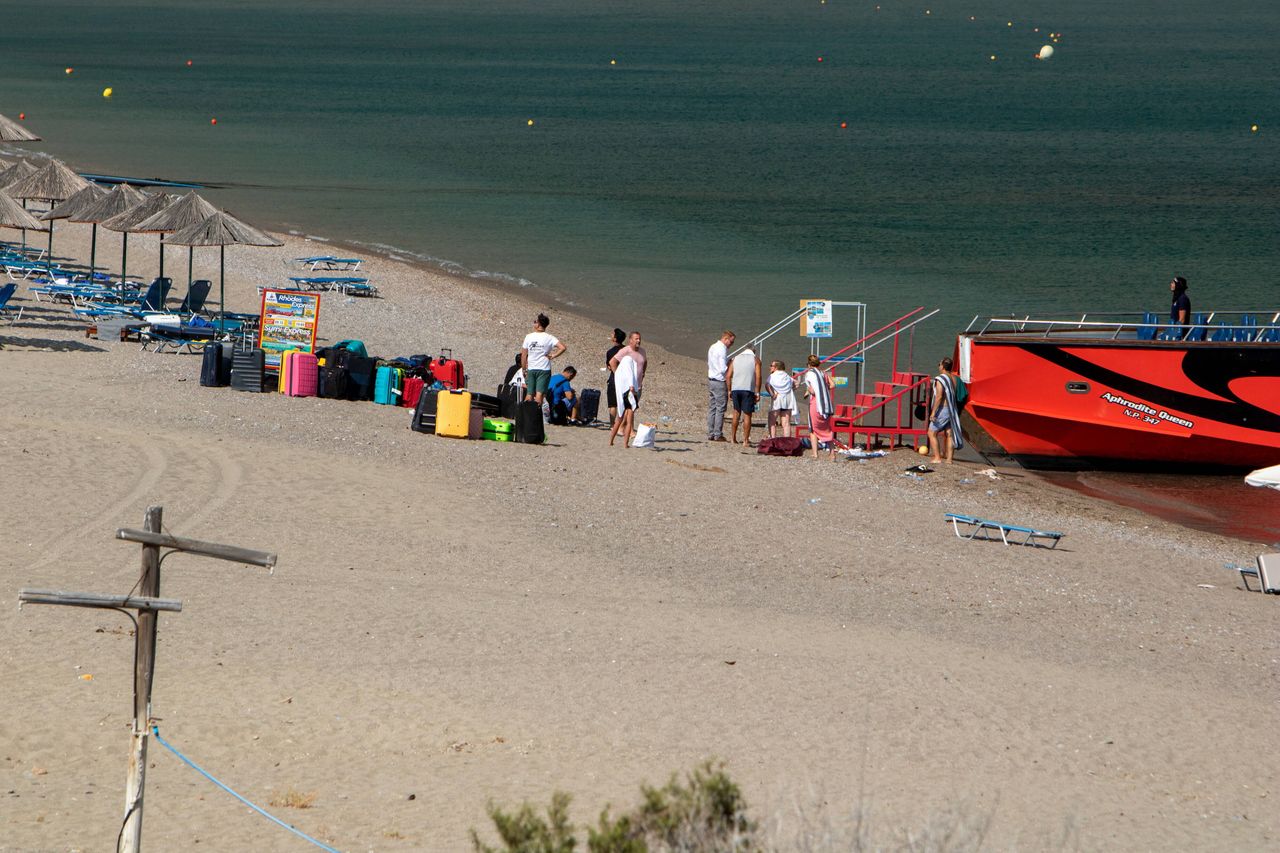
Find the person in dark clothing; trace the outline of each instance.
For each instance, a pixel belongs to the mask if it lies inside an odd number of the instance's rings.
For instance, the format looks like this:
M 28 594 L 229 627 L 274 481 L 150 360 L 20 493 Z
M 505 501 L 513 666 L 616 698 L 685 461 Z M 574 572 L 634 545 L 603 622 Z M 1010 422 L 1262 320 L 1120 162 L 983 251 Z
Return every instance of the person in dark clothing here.
M 1190 299 L 1186 292 L 1188 285 L 1185 277 L 1175 276 L 1170 283 L 1170 289 L 1172 296 L 1172 301 L 1170 317 L 1171 324 L 1176 327 L 1181 327 L 1179 337 L 1184 337 L 1189 330 L 1191 314 L 1191 304 Z
M 611 368 L 608 374 L 606 392 L 610 426 L 617 416 L 617 399 L 613 373 Z M 627 335 L 621 328 L 615 328 L 612 333 L 612 346 L 606 351 L 605 363 L 608 368 L 614 357 L 623 347 Z
M 503 381 L 503 385 L 510 385 L 517 374 L 521 373 L 522 369 L 522 353 L 517 353 L 513 364 L 508 370 Z

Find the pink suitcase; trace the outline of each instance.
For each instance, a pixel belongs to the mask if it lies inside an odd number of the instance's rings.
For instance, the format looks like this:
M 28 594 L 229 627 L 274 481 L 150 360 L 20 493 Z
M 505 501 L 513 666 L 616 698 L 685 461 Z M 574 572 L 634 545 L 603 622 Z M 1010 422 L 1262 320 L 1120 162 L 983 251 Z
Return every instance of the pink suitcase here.
M 318 358 L 313 354 L 301 352 L 294 352 L 289 355 L 290 360 L 287 378 L 286 396 L 309 397 L 318 395 Z

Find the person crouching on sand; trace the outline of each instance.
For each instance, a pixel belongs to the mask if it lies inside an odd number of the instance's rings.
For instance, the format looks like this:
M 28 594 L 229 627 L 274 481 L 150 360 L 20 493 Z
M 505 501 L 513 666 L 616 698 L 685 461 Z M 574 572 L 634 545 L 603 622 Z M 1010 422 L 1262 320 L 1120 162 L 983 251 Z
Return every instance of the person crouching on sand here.
M 772 399 L 769 415 L 768 431 L 771 438 L 778 437 L 779 425 L 782 437 L 792 437 L 792 421 L 796 412 L 795 391 L 795 381 L 786 371 L 785 363 L 776 359 L 770 364 L 771 372 L 768 379 L 768 386 Z

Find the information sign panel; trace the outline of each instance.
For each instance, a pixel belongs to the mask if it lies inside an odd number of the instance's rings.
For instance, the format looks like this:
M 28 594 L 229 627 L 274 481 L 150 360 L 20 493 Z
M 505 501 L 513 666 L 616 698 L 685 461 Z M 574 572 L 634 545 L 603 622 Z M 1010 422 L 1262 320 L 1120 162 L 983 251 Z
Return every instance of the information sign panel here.
M 320 302 L 320 294 L 268 288 L 263 291 L 259 331 L 259 347 L 265 351 L 268 364 L 278 366 L 281 353 L 288 350 L 299 350 L 310 353 L 315 350 Z
M 801 317 L 801 336 L 809 338 L 831 338 L 833 333 L 833 304 L 831 300 L 813 300 L 807 299 L 800 302 L 800 307 L 804 312 Z

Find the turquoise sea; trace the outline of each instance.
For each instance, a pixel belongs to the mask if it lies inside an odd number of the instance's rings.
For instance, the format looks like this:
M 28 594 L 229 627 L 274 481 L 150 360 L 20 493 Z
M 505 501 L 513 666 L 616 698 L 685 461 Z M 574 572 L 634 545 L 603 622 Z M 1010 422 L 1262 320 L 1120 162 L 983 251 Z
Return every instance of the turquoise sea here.
M 1047 2 L 844 0 L 363 0 L 173 0 L 0 2 L 5 31 L 0 107 L 46 137 L 40 149 L 99 172 L 208 181 L 212 201 L 258 223 L 390 248 L 547 297 L 692 353 L 702 350 L 721 327 L 756 332 L 791 310 L 801 297 L 866 301 L 872 327 L 918 305 L 942 308 L 917 339 L 918 364 L 950 350 L 954 332 L 977 313 L 1165 309 L 1169 277 L 1187 276 L 1196 309 L 1280 308 L 1280 66 L 1275 53 L 1280 5 L 1268 0 L 1166 0 Z M 1032 58 L 1046 43 L 1056 49 L 1048 62 Z

